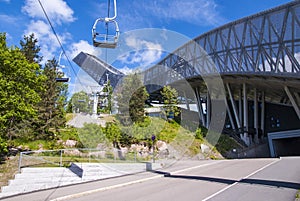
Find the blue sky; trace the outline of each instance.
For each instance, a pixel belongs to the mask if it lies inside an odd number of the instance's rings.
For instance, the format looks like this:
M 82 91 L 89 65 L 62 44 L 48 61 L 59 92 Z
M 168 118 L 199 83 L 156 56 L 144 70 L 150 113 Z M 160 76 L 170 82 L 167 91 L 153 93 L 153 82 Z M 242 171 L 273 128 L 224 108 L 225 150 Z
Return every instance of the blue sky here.
M 172 31 L 182 35 L 187 38 L 194 38 L 212 29 L 224 24 L 291 1 L 292 0 L 117 0 L 117 6 L 118 12 L 117 21 L 119 25 L 121 34 L 124 34 L 123 47 L 127 45 L 131 47 L 131 53 L 123 53 L 110 60 L 114 65 L 125 72 L 130 70 L 133 66 L 141 65 L 150 65 L 165 55 L 161 49 L 165 49 L 155 36 L 148 40 L 127 39 L 125 33 L 138 29 L 153 28 Z M 99 48 L 94 48 L 92 44 L 91 29 L 96 19 L 100 17 L 106 17 L 108 0 L 40 0 L 45 9 L 57 33 L 68 56 L 71 60 L 75 56 L 81 51 L 87 52 L 102 58 L 116 54 L 116 52 Z M 0 32 L 6 32 L 8 45 L 19 45 L 19 41 L 26 35 L 34 32 L 38 39 L 41 49 L 41 53 L 45 59 L 58 58 L 60 54 L 61 49 L 43 13 L 38 0 L 0 0 Z M 73 76 L 71 68 L 64 57 L 62 57 L 61 64 L 67 67 L 64 71 Z M 71 64 L 77 73 L 79 69 L 75 63 Z M 172 47 L 176 48 L 180 43 L 175 42 Z M 144 49 L 155 49 L 159 51 L 148 51 Z M 134 52 L 139 48 L 144 50 Z M 81 72 L 83 77 L 87 75 Z

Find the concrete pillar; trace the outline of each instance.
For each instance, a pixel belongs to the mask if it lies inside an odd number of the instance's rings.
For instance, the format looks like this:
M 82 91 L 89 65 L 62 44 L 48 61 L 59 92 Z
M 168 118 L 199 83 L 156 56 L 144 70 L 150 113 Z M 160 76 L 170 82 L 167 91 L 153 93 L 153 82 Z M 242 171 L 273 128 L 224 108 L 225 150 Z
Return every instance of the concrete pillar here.
M 98 98 L 97 92 L 94 92 L 93 95 L 93 115 L 91 115 L 95 118 L 97 118 L 97 112 Z
M 225 97 L 225 102 L 227 110 L 227 112 L 231 125 L 231 127 L 235 130 L 236 129 L 235 124 L 233 120 L 233 117 L 232 117 L 230 108 L 229 108 L 227 99 Z
M 247 92 L 247 88 L 246 83 L 243 83 L 243 106 L 244 112 L 243 110 L 244 120 L 244 132 L 245 130 L 244 134 L 243 139 L 247 145 L 250 145 L 250 142 L 248 132 L 247 134 L 248 128 L 248 107 Z
M 233 110 L 235 118 L 238 128 L 241 128 L 240 120 L 239 119 L 237 110 L 235 102 L 229 85 L 228 82 L 226 85 L 229 96 Z
M 207 113 L 206 116 L 207 114 L 206 118 L 207 116 L 206 123 L 206 128 L 208 128 L 210 124 L 211 114 L 211 100 L 209 92 L 207 92 L 207 95 L 206 108 Z
M 239 117 L 239 122 L 241 126 L 239 127 L 240 129 L 243 123 L 243 105 L 241 104 L 243 104 L 242 100 L 243 92 L 242 94 L 242 90 L 240 87 L 239 92 L 239 113 L 238 111 Z
M 197 103 L 198 112 L 201 122 L 202 120 L 202 125 L 204 126 L 206 125 L 206 121 L 205 121 L 203 109 L 201 101 L 200 91 L 198 87 L 197 86 L 194 90 L 195 92 Z
M 262 91 L 261 98 L 261 127 L 260 125 L 262 132 L 262 138 L 264 137 L 265 129 L 265 93 L 266 92 Z
M 185 92 L 183 92 L 184 94 L 184 96 L 186 104 L 187 110 L 191 111 L 190 110 L 190 108 L 188 100 Z
M 257 90 L 258 89 L 254 88 L 254 126 L 255 130 L 254 141 L 256 143 L 258 143 L 258 105 L 257 94 Z

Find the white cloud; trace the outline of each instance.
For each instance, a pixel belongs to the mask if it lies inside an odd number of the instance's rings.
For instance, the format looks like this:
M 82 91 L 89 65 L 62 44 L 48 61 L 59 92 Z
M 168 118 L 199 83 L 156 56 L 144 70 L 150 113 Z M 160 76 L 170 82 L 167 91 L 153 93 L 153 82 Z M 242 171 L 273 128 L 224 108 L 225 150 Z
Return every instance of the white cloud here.
M 44 58 L 44 61 L 51 59 L 56 56 L 55 54 L 60 47 L 60 46 L 58 42 L 49 25 L 43 21 L 39 20 L 38 21 L 34 21 L 32 20 L 28 25 L 28 29 L 24 31 L 24 35 L 29 35 L 34 32 L 35 38 L 39 39 L 38 40 L 38 45 L 40 46 L 41 50 L 41 54 Z M 70 34 L 68 33 L 64 33 L 64 35 L 58 35 L 59 39 L 62 43 L 69 38 L 70 38 Z
M 16 25 L 18 22 L 19 21 L 17 17 L 3 14 L 0 14 L 0 20 L 1 24 L 9 24 L 10 26 L 12 25 Z
M 126 75 L 131 74 L 135 71 L 134 69 L 127 67 L 129 66 L 124 66 L 124 67 L 117 69 Z
M 80 40 L 79 42 L 75 43 L 72 44 L 70 50 L 68 52 L 68 56 L 69 54 L 71 58 L 73 58 L 79 54 L 81 52 L 89 53 L 90 54 L 95 56 L 100 57 L 102 50 L 98 48 L 96 48 L 91 45 L 86 41 L 84 40 Z
M 153 64 L 158 61 L 161 57 L 163 52 L 162 50 L 162 46 L 158 43 L 151 42 L 146 40 L 139 39 L 135 37 L 131 36 L 130 36 L 125 39 L 126 46 L 127 45 L 131 50 L 132 48 L 132 51 L 122 55 L 122 56 L 118 58 L 118 60 L 125 64 L 133 65 L 135 64 L 140 66 L 138 67 L 144 68 L 148 67 L 148 66 Z
M 66 3 L 65 1 L 61 0 L 40 0 L 48 16 L 52 22 L 52 23 L 60 25 L 63 23 L 69 22 L 73 22 L 75 19 L 73 16 L 74 12 Z M 41 6 L 37 0 L 26 0 L 25 3 L 26 4 L 22 7 L 22 11 L 30 16 L 30 17 L 40 19 L 45 19 L 45 16 L 41 7 Z

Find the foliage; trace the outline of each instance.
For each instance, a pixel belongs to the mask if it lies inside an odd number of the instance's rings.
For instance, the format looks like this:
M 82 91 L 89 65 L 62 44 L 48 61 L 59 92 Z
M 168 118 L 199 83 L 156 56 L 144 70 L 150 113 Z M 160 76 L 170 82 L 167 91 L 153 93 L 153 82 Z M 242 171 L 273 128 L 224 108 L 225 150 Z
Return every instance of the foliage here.
M 298 190 L 298 191 L 295 197 L 296 197 L 296 201 L 300 200 L 300 190 Z
M 37 111 L 35 107 L 41 98 L 38 92 L 42 90 L 41 84 L 44 79 L 45 78 L 38 73 L 40 70 L 40 66 L 36 63 L 30 63 L 25 57 L 19 49 L 8 48 L 6 45 L 6 38 L 5 34 L 0 34 L 0 119 L 1 137 L 12 139 L 15 135 L 16 126 L 21 122 L 25 120 L 33 119 L 37 117 Z
M 115 148 L 119 148 L 119 145 L 121 137 L 121 130 L 118 124 L 111 122 L 109 123 L 107 123 L 105 129 L 104 128 L 105 134 L 105 135 L 109 141 L 113 143 L 113 145 Z
M 226 156 L 227 152 L 232 150 L 233 149 L 238 149 L 242 147 L 233 139 L 227 135 L 223 134 L 221 134 L 219 139 L 216 145 L 215 146 L 215 147 L 218 151 L 219 152 L 223 155 Z
M 111 112 L 112 108 L 112 99 L 113 87 L 112 87 L 110 82 L 108 79 L 108 83 L 104 86 L 103 91 L 104 92 L 108 94 L 107 99 L 107 104 L 104 109 L 104 112 L 109 113 Z
M 24 36 L 23 41 L 22 40 L 20 41 L 21 49 L 20 49 L 21 51 L 29 62 L 32 63 L 38 63 L 38 64 L 42 61 L 43 57 L 39 55 L 41 48 L 37 45 L 38 41 L 35 37 L 33 33 L 28 36 Z
M 56 60 L 52 59 L 47 62 L 43 70 L 43 74 L 46 78 L 42 85 L 45 90 L 40 92 L 42 99 L 38 105 L 38 120 L 34 123 L 36 124 L 38 133 L 37 139 L 48 137 L 53 134 L 50 129 L 58 130 L 58 128 L 63 127 L 66 121 L 64 108 L 66 104 L 66 98 L 67 88 L 61 83 L 56 82 L 58 64 Z
M 163 108 L 164 108 L 167 115 L 168 116 L 173 113 L 175 118 L 177 116 L 180 114 L 180 109 L 176 106 L 178 103 L 178 98 L 177 100 L 178 94 L 178 93 L 175 88 L 172 88 L 172 87 L 168 85 L 169 86 L 164 86 L 161 92 L 162 97 L 164 102 L 164 104 Z
M 140 122 L 144 121 L 144 108 L 145 102 L 147 99 L 149 95 L 146 90 L 145 86 L 143 86 L 140 75 L 136 74 L 127 75 L 124 79 L 121 88 L 118 89 L 118 93 L 117 97 L 119 112 L 119 119 L 122 124 L 127 126 L 131 124 L 131 122 Z
M 196 129 L 195 134 L 195 138 L 198 139 L 202 139 L 206 137 L 207 133 L 207 129 L 204 127 L 200 127 Z
M 79 139 L 77 128 L 71 127 L 69 128 L 60 129 L 60 131 L 57 135 L 57 138 L 64 141 L 69 140 L 74 140 L 79 142 L 80 141 L 80 137 Z
M 84 124 L 84 127 L 80 128 L 78 128 L 78 134 L 81 142 L 85 148 L 96 148 L 98 144 L 103 143 L 107 144 L 107 142 L 105 134 L 102 130 L 101 126 L 100 126 L 96 124 L 91 123 L 87 124 Z
M 172 141 L 175 138 L 179 128 L 180 128 L 180 126 L 177 122 L 173 121 L 169 122 L 166 122 L 163 128 L 159 134 L 158 135 L 158 139 L 159 139 L 168 143 Z
M 89 104 L 89 97 L 87 93 L 83 91 L 79 91 L 81 92 L 74 93 L 71 98 L 68 104 L 68 108 L 67 111 L 70 112 L 74 112 L 78 113 L 81 112 L 88 113 L 92 110 L 89 107 L 88 102 Z
M 0 135 L 0 158 L 1 156 L 1 155 L 5 154 L 8 152 L 7 145 L 8 147 L 6 140 L 2 139 Z

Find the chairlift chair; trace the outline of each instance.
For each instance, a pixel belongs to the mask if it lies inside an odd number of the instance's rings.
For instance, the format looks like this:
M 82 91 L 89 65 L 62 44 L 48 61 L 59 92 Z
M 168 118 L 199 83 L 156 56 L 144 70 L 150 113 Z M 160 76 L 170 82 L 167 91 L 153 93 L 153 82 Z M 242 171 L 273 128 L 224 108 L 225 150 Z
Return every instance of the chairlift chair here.
M 70 78 L 68 77 L 62 76 L 64 77 L 59 77 L 55 78 L 56 80 L 56 82 L 60 82 L 64 83 L 69 82 Z M 61 69 L 65 68 L 65 66 L 60 64 L 62 54 L 64 53 L 62 52 L 61 52 L 59 57 L 58 64 L 59 65 L 59 69 Z M 61 74 L 64 75 L 64 74 L 61 70 L 61 73 L 59 70 L 57 74 Z
M 60 78 L 56 78 L 56 82 L 61 82 L 66 83 L 64 82 L 69 82 L 69 78 L 67 77 L 62 77 Z
M 104 18 L 98 18 L 95 22 L 92 29 L 92 34 L 93 44 L 95 47 L 108 48 L 116 48 L 118 42 L 119 36 L 119 29 L 118 24 L 115 19 L 116 19 L 117 15 L 116 0 L 114 0 L 114 16 L 110 18 L 109 16 Z M 97 27 L 99 27 L 99 23 L 101 26 L 101 24 L 106 26 L 106 30 L 104 29 L 100 31 L 102 32 L 97 32 Z M 109 10 L 110 8 L 108 6 L 108 16 L 109 14 Z M 113 30 L 108 30 L 112 27 L 113 25 Z M 113 33 L 115 34 L 110 34 Z
M 92 30 L 93 40 L 93 44 L 95 47 L 106 48 L 116 48 L 118 42 L 119 34 L 119 28 L 117 22 L 114 20 L 106 21 L 106 18 L 100 18 L 96 20 Z M 112 27 L 108 25 L 112 24 L 114 27 L 113 26 L 115 33 L 116 34 L 111 34 L 106 31 L 106 34 L 104 29 L 102 33 L 97 32 L 96 28 L 99 23 L 103 23 L 104 24 L 108 27 Z

